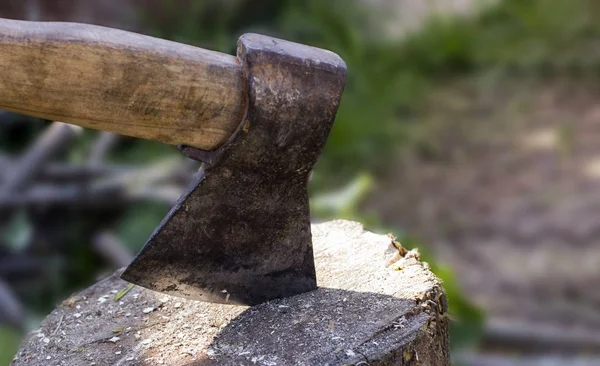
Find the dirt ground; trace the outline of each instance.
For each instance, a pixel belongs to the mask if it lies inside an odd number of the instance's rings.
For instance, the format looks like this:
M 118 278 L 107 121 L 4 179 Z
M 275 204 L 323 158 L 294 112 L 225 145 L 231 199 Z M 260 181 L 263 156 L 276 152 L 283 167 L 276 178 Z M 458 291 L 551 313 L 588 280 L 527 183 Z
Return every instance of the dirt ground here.
M 578 337 L 600 339 L 600 195 L 600 87 L 584 80 L 555 80 L 540 82 L 475 80 L 452 83 L 434 93 L 422 108 L 413 129 L 413 143 L 405 147 L 388 172 L 381 175 L 380 186 L 368 206 L 381 213 L 386 224 L 400 225 L 426 242 L 442 262 L 452 266 L 469 297 L 486 310 L 491 323 L 551 327 L 541 332 L 545 336 L 554 331 L 559 339 Z

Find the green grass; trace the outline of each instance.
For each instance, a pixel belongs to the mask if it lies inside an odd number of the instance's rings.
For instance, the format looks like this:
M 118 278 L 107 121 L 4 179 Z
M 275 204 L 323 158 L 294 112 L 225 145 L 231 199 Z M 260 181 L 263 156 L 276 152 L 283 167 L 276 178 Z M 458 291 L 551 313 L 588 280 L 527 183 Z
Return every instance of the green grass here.
M 600 35 L 600 25 L 597 20 L 600 15 L 600 4 L 589 0 L 558 0 L 550 2 L 542 0 L 506 0 L 484 12 L 478 17 L 467 21 L 434 19 L 420 32 L 411 37 L 402 45 L 403 65 L 410 65 L 431 78 L 460 75 L 476 72 L 486 72 L 499 69 L 508 73 L 530 73 L 537 74 L 547 72 L 553 73 L 591 66 L 595 67 L 600 57 L 600 49 L 594 46 Z

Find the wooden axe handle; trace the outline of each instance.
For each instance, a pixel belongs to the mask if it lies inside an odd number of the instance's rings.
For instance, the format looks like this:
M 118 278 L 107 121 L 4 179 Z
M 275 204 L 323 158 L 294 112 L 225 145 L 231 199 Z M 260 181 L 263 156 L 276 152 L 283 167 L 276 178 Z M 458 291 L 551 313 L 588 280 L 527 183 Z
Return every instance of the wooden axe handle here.
M 233 56 L 128 32 L 103 27 L 72 23 L 44 23 L 0 19 L 0 109 L 80 125 L 86 127 L 173 144 L 182 144 L 210 151 L 222 144 L 239 126 L 245 110 L 245 83 L 242 69 L 237 58 Z

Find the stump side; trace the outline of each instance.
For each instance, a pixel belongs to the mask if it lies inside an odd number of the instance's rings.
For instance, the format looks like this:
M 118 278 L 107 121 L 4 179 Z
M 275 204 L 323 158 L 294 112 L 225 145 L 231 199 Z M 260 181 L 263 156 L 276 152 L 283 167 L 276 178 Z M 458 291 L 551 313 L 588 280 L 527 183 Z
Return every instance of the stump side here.
M 350 364 L 449 365 L 447 307 L 445 295 L 439 281 L 418 258 L 416 252 L 402 253 L 389 237 L 364 231 L 360 224 L 344 221 L 312 225 L 319 290 L 288 298 L 271 301 L 251 308 L 247 307 L 197 302 L 164 295 L 136 286 L 117 301 L 114 296 L 129 285 L 118 278 L 119 272 L 64 301 L 42 324 L 40 329 L 28 335 L 15 358 L 13 365 L 238 365 L 243 364 L 266 365 L 346 365 Z

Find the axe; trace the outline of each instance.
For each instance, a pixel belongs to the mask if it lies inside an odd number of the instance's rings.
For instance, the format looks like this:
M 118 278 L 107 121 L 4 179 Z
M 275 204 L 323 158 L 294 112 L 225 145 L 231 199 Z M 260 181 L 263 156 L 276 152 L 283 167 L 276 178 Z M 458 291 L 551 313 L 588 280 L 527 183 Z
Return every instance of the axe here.
M 125 280 L 162 293 L 210 302 L 253 305 L 273 299 L 297 294 L 316 289 L 307 188 L 309 175 L 326 141 L 335 117 L 345 82 L 346 66 L 340 57 L 329 51 L 256 34 L 245 34 L 238 39 L 237 57 L 164 40 L 108 28 L 72 23 L 41 23 L 0 19 L 0 109 L 175 145 L 188 157 L 203 162 L 192 184 L 170 211 L 122 275 Z

